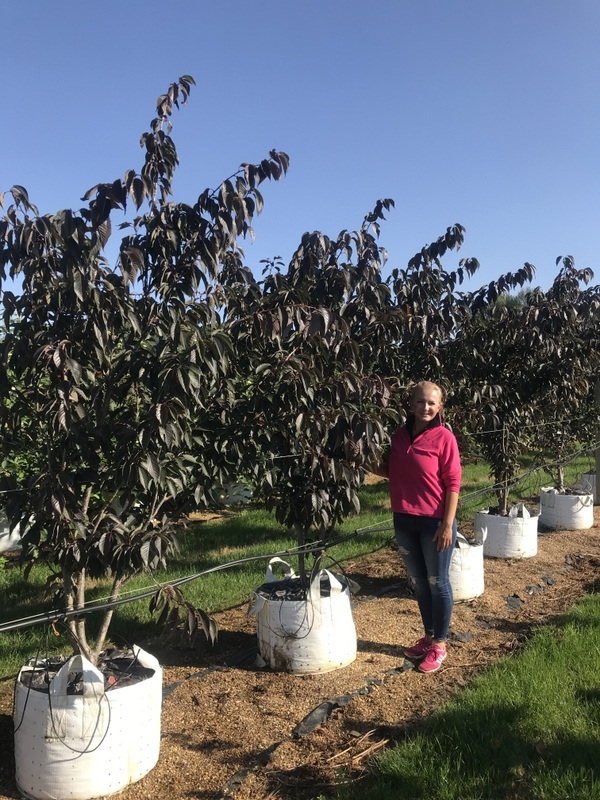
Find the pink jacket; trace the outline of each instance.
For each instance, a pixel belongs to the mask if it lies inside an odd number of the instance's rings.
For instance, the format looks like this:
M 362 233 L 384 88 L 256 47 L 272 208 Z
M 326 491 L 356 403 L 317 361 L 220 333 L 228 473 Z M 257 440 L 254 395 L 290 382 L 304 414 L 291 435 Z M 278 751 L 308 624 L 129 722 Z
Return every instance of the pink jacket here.
M 433 423 L 411 442 L 410 433 L 406 426 L 399 428 L 392 437 L 388 466 L 390 498 L 392 511 L 441 519 L 444 515 L 446 493 L 450 491 L 459 492 L 461 483 L 461 464 L 457 442 L 453 433 L 441 423 Z

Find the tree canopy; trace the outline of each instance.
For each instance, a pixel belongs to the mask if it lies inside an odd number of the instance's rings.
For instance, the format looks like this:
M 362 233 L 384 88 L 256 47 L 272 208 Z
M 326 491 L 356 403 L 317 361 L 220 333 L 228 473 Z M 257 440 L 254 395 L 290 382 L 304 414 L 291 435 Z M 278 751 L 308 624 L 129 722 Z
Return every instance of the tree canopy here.
M 55 571 L 57 594 L 69 612 L 84 608 L 87 578 L 112 575 L 112 597 L 117 597 L 125 581 L 138 571 L 163 567 L 176 544 L 175 532 L 185 507 L 214 503 L 215 488 L 241 478 L 249 481 L 280 522 L 296 531 L 299 541 L 323 541 L 340 520 L 359 510 L 358 492 L 368 468 L 381 458 L 393 430 L 404 417 L 403 399 L 410 384 L 421 379 L 435 380 L 451 392 L 450 412 L 458 426 L 490 434 L 483 445 L 498 481 L 508 482 L 515 469 L 527 423 L 547 407 L 584 405 L 598 367 L 598 287 L 587 287 L 593 275 L 566 257 L 550 291 L 528 290 L 516 304 L 501 299 L 532 280 L 535 268 L 528 263 L 471 293 L 460 288 L 479 268 L 476 258 L 462 258 L 455 270 L 445 270 L 443 260 L 463 246 L 465 229 L 457 223 L 385 278 L 386 253 L 379 240 L 381 226 L 394 205 L 392 199 L 379 200 L 357 228 L 329 236 L 319 231 L 304 233 L 288 262 L 274 258 L 259 277 L 246 265 L 240 244 L 263 207 L 262 183 L 282 179 L 289 167 L 287 154 L 273 150 L 258 164 L 243 163 L 215 189 L 202 189 L 193 205 L 173 201 L 172 180 L 179 161 L 170 128 L 173 110 L 186 103 L 194 81 L 184 75 L 158 98 L 155 119 L 140 139 L 144 157 L 141 169 L 87 191 L 82 208 L 40 215 L 24 187 L 16 186 L 0 197 L 0 278 L 20 281 L 23 291 L 2 290 L 4 334 L 0 343 L 0 429 L 5 468 L 1 478 L 9 518 L 21 525 L 24 562 L 47 561 Z M 69 625 L 77 648 L 94 660 L 103 646 L 111 616 L 110 610 L 91 644 L 82 618 L 72 616 Z M 120 225 L 119 256 L 114 266 L 106 261 L 105 246 L 113 234 L 111 215 L 133 209 L 134 218 Z

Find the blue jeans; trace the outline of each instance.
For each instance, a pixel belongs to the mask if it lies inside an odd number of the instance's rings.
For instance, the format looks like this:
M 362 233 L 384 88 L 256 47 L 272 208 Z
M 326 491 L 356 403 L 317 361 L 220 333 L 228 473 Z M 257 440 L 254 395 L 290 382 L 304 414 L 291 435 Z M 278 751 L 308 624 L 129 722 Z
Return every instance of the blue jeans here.
M 441 519 L 418 516 L 394 512 L 394 526 L 398 551 L 404 563 L 408 577 L 414 589 L 425 632 L 430 637 L 439 642 L 445 642 L 447 638 L 453 606 L 453 595 L 449 577 L 449 569 L 457 534 L 456 520 L 453 524 L 453 534 L 452 545 L 439 552 L 433 538 Z

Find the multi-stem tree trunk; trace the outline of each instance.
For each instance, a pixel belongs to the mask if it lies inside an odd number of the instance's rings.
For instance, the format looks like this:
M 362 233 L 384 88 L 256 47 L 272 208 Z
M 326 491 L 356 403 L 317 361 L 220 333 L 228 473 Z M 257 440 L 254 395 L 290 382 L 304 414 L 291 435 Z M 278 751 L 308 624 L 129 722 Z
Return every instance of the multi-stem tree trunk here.
M 118 598 L 125 580 L 124 578 L 114 578 L 107 602 L 108 607 L 102 613 L 101 623 L 93 644 L 88 639 L 86 625 L 85 599 L 86 575 L 85 568 L 77 573 L 70 573 L 66 570 L 63 571 L 63 578 L 66 601 L 65 606 L 70 615 L 67 619 L 66 625 L 73 644 L 74 652 L 83 655 L 93 664 L 97 664 L 100 654 L 104 650 L 108 631 L 114 611 L 110 604 Z M 76 613 L 79 609 L 84 612 L 78 617 Z

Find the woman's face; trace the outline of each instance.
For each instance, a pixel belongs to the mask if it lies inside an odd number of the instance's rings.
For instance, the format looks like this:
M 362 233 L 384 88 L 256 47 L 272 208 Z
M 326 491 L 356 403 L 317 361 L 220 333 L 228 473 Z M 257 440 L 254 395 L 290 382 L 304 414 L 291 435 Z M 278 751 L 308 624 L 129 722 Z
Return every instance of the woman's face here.
M 411 399 L 411 410 L 414 415 L 417 427 L 424 428 L 438 414 L 442 407 L 440 391 L 435 387 L 418 387 L 415 391 Z

